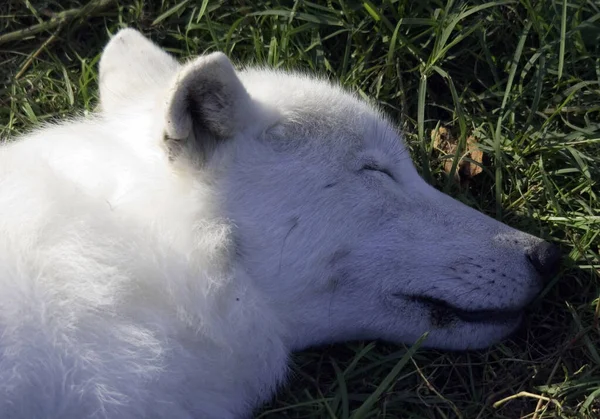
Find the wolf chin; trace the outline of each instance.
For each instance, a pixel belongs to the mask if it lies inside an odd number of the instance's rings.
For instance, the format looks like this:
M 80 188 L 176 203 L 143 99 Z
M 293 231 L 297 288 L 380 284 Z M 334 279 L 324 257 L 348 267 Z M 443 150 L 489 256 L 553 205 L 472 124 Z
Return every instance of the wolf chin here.
M 559 254 L 554 246 L 496 221 L 435 190 L 420 178 L 398 133 L 380 111 L 330 82 L 307 75 L 259 68 L 235 69 L 223 53 L 212 53 L 181 64 L 134 30 L 124 29 L 111 39 L 101 57 L 99 73 L 100 104 L 93 115 L 44 126 L 0 147 L 0 411 L 3 419 L 66 418 L 244 418 L 271 396 L 285 378 L 289 353 L 317 344 L 356 339 L 377 339 L 410 344 L 428 331 L 426 346 L 457 350 L 487 347 L 509 334 L 518 326 L 524 309 L 556 269 Z

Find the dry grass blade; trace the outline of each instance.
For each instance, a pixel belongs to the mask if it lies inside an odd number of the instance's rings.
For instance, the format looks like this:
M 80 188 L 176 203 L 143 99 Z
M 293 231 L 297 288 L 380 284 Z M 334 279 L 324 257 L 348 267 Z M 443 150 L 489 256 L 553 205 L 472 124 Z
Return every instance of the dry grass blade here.
M 21 29 L 1 35 L 0 36 L 0 45 L 5 43 L 19 41 L 41 32 L 55 29 L 68 22 L 84 16 L 87 17 L 104 9 L 113 3 L 116 3 L 116 0 L 92 0 L 84 6 L 80 8 L 71 9 L 58 13 L 49 20 L 44 22 L 40 23 Z

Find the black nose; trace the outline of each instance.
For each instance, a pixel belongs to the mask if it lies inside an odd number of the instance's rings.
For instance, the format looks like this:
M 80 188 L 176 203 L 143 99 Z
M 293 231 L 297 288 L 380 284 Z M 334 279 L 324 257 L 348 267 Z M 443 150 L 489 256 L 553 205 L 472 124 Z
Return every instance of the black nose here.
M 533 265 L 539 274 L 545 279 L 549 279 L 556 275 L 560 266 L 561 258 L 560 248 L 557 246 L 547 242 L 543 241 L 531 247 L 527 251 L 527 256 L 532 265 Z

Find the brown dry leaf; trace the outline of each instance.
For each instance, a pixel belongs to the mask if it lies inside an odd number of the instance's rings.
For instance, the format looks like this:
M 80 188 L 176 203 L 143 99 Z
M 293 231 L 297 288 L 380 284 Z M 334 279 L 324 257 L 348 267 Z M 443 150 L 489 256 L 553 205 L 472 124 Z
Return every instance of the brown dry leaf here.
M 436 130 L 432 131 L 433 146 L 438 150 L 447 155 L 454 154 L 456 150 L 457 146 L 457 141 L 452 136 L 450 132 L 447 128 L 441 126 Z M 450 174 L 453 162 L 453 159 L 448 158 L 443 160 L 444 170 L 447 175 Z M 458 178 L 458 169 L 454 176 Z
M 467 136 L 467 155 L 473 162 L 480 163 L 478 165 L 469 161 L 464 160 L 460 163 L 465 163 L 465 170 L 461 170 L 461 173 L 471 178 L 481 173 L 483 170 L 482 166 L 483 162 L 483 152 L 479 149 L 478 144 L 476 138 L 472 136 Z
M 483 171 L 481 165 L 483 161 L 483 152 L 479 149 L 476 138 L 468 135 L 466 143 L 466 152 L 459 162 L 455 175 L 456 180 L 462 183 L 467 183 L 475 176 L 479 174 Z M 446 127 L 440 127 L 436 130 L 432 131 L 433 146 L 438 150 L 444 154 L 449 155 L 455 154 L 458 146 L 458 140 L 452 136 L 451 132 Z M 449 175 L 453 164 L 453 159 L 448 158 L 443 161 L 445 174 Z M 469 158 L 471 161 L 466 160 L 465 157 Z

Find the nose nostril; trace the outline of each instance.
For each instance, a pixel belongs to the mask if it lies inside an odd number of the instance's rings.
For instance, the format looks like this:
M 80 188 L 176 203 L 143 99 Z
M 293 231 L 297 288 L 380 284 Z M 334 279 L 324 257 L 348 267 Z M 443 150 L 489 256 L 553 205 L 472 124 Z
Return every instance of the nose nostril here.
M 526 256 L 536 270 L 544 279 L 548 279 L 554 276 L 560 267 L 561 257 L 560 247 L 547 242 L 543 241 L 527 250 Z

